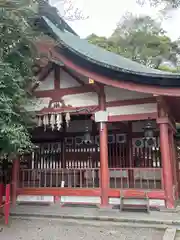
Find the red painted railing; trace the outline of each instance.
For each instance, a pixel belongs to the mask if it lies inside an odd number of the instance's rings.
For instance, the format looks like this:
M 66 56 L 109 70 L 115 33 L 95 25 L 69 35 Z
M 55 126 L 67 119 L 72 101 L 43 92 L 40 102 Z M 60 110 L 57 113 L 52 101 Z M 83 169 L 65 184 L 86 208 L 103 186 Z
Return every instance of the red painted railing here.
M 7 225 L 9 222 L 10 206 L 10 191 L 11 185 L 9 184 L 6 185 L 5 190 L 5 200 L 3 200 L 4 192 L 4 185 L 2 184 L 0 184 L 0 209 L 4 215 L 5 219 L 5 224 Z
M 75 188 L 96 188 L 100 187 L 99 183 L 100 177 L 100 168 L 68 168 L 64 169 L 20 169 L 20 188 L 47 187 L 62 187 Z M 163 189 L 162 174 L 162 168 L 109 168 L 110 188 L 123 189 Z
M 63 183 L 64 187 L 72 188 L 95 188 L 99 187 L 99 169 L 97 168 L 83 168 L 85 169 L 77 168 L 68 168 L 64 169 L 21 169 L 20 172 L 20 187 L 61 187 Z
M 163 183 L 162 179 L 163 179 L 162 173 L 162 169 L 160 168 L 111 168 L 109 169 L 110 183 L 110 188 L 130 189 L 163 189 Z

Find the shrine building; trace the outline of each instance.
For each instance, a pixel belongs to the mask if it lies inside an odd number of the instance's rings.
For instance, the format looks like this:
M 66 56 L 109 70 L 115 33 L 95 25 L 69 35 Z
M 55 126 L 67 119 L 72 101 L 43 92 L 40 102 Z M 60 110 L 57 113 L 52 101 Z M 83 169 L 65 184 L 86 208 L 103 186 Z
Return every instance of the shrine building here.
M 27 106 L 28 110 L 36 113 L 38 123 L 32 132 L 32 141 L 36 147 L 33 152 L 14 162 L 12 174 L 14 201 L 26 201 L 34 197 L 62 203 L 94 204 L 100 207 L 107 207 L 119 204 L 121 195 L 125 194 L 132 196 L 136 193 L 146 194 L 149 201 L 150 206 L 171 208 L 175 208 L 180 192 L 179 165 L 177 152 L 176 129 L 176 123 L 180 122 L 180 75 L 150 68 L 91 44 L 87 40 L 81 39 L 67 23 L 58 16 L 54 8 L 41 8 L 40 15 L 37 22 L 45 34 L 44 38 L 37 42 L 37 49 L 41 55 L 40 63 L 37 68 L 36 76 L 40 83 L 33 87 L 33 93 L 36 97 L 34 105 Z M 138 199 L 131 204 L 140 204 Z

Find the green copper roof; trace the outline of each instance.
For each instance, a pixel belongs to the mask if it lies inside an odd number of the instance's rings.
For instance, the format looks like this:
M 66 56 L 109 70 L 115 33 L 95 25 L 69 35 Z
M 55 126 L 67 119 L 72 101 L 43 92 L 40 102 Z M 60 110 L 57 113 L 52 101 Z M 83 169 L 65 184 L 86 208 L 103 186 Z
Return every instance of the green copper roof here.
M 170 73 L 150 68 L 126 58 L 101 48 L 90 43 L 86 40 L 82 39 L 80 39 L 80 37 L 70 33 L 65 30 L 61 30 L 46 17 L 43 17 L 44 20 L 48 27 L 55 36 L 59 43 L 72 52 L 89 61 L 98 65 L 115 70 L 116 71 L 138 75 L 151 77 L 158 78 L 169 78 L 173 79 L 180 80 L 180 75 L 180 74 Z M 179 80 L 178 86 L 180 84 Z
M 60 15 L 58 11 L 55 7 L 51 6 L 48 1 L 40 1 L 39 4 L 39 11 L 38 15 L 41 16 L 45 16 L 54 24 L 60 29 L 65 29 L 69 32 L 75 35 L 77 35 L 77 34 L 66 22 Z

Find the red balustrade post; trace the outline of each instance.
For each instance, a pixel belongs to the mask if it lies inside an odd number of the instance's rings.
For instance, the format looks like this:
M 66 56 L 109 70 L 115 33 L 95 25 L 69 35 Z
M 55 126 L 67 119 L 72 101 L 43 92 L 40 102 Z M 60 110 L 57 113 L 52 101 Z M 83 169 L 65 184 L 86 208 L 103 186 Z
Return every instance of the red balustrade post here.
M 20 163 L 19 159 L 15 159 L 13 160 L 12 173 L 12 204 L 15 205 L 16 203 L 17 195 L 17 191 L 19 176 L 19 171 Z

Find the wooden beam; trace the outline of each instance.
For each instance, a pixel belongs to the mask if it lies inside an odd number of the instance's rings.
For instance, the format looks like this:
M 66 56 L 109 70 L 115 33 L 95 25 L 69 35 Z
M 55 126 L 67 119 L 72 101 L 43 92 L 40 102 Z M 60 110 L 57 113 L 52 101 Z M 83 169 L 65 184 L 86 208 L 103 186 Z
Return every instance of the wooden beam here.
M 53 66 L 51 62 L 49 62 L 42 70 L 41 68 L 41 72 L 40 72 L 38 77 L 37 78 L 38 82 L 32 87 L 31 91 L 34 92 L 38 87 L 40 83 L 41 82 L 45 80 L 48 75 L 52 72 L 53 68 Z
M 51 102 L 50 101 L 49 107 L 44 109 L 40 111 L 41 114 L 51 112 L 59 112 L 75 110 L 83 108 L 87 108 L 90 109 L 91 113 L 93 114 L 96 112 L 94 111 L 99 111 L 99 106 L 97 105 L 84 106 L 74 107 L 70 106 L 66 106 L 66 108 L 62 107 L 60 108 L 54 109 L 50 107 L 51 103 L 57 101 L 60 101 L 62 92 L 64 95 L 65 88 L 64 90 L 62 89 L 64 91 L 59 90 L 55 93 L 55 90 L 51 90 L 50 95 L 48 89 L 48 95 L 46 96 L 51 96 L 52 98 Z M 121 100 L 117 100 L 109 102 L 106 102 L 106 107 L 124 106 L 140 104 L 153 102 L 156 99 L 146 98 L 145 99 Z M 120 115 L 110 116 L 109 119 L 112 122 L 126 121 L 123 119 L 132 119 L 130 118 L 137 120 L 138 117 L 141 116 L 141 119 L 139 120 L 143 120 L 148 119 L 148 117 L 155 119 L 156 117 L 156 115 L 150 113 L 149 115 L 145 114 L 146 115 L 139 115 L 135 114 L 131 115 Z M 45 94 L 42 94 L 37 92 L 37 96 L 39 97 L 41 96 L 45 96 Z M 74 88 L 70 89 L 70 87 L 68 91 L 70 91 L 74 92 L 75 90 Z M 87 112 L 83 111 L 78 114 L 87 114 Z M 40 91 L 43 92 L 45 91 Z M 93 120 L 93 115 L 92 118 Z
M 157 113 L 155 112 L 153 113 L 149 113 L 135 114 L 123 115 L 119 115 L 109 116 L 108 118 L 108 122 L 113 122 L 128 121 L 144 120 L 151 119 L 156 119 L 157 117 Z
M 72 114 L 85 115 L 88 114 L 94 114 L 94 112 L 99 110 L 97 106 L 93 108 L 89 107 L 90 106 L 86 107 L 76 107 L 66 106 L 68 107 L 54 108 L 45 108 L 40 111 L 37 112 L 37 115 L 42 115 L 50 113 L 57 113 L 62 112 L 60 113 L 66 112 L 70 112 Z M 88 112 L 85 110 L 88 109 Z M 80 111 L 78 110 L 83 109 Z M 72 113 L 71 112 L 72 110 Z
M 149 97 L 145 98 L 134 99 L 122 100 L 118 100 L 107 102 L 106 103 L 106 107 L 110 107 L 123 106 L 136 105 L 141 104 L 156 103 L 156 99 L 153 97 Z
M 60 73 L 61 69 L 60 66 L 59 66 L 55 64 L 54 65 L 54 88 L 56 89 L 60 89 Z
M 160 199 L 164 200 L 165 198 L 165 194 L 164 190 L 142 190 L 144 189 L 140 190 L 144 193 L 147 193 L 148 198 L 151 199 Z M 117 189 L 109 189 L 108 192 L 108 196 L 113 198 L 114 197 L 119 198 L 121 195 L 121 190 Z M 131 195 L 131 191 L 133 196 L 133 191 L 136 189 L 126 189 L 126 190 L 128 193 L 128 195 Z
M 46 90 L 42 91 L 35 91 L 34 93 L 36 97 L 42 98 L 49 97 L 53 99 L 53 100 L 57 100 L 61 98 L 66 95 L 70 95 L 77 94 L 93 92 L 93 90 L 88 88 L 90 87 L 86 85 L 84 86 L 76 87 L 61 89 Z
M 38 77 L 38 81 L 40 81 L 40 82 L 44 80 L 45 80 L 46 77 L 50 74 L 53 69 L 53 65 L 50 61 L 42 70 L 39 75 Z
M 121 100 L 116 100 L 108 102 L 106 102 L 106 107 L 111 107 L 126 106 L 142 104 L 154 103 L 156 102 L 155 98 L 140 98 L 142 99 L 137 99 Z M 77 90 L 78 87 L 74 87 L 72 88 L 68 88 L 71 90 L 63 89 L 60 91 L 59 92 L 63 93 L 63 94 L 67 92 L 72 92 L 76 94 L 76 93 L 78 94 L 76 90 Z M 37 95 L 48 95 L 49 92 L 51 96 L 53 91 L 55 90 L 46 90 L 44 91 L 36 91 L 37 93 Z M 89 107 L 93 108 L 98 106 L 97 105 L 92 105 Z M 85 84 L 86 91 L 83 93 L 87 93 L 88 91 L 86 87 L 88 86 L 86 85 Z M 56 92 L 54 95 L 56 96 Z M 83 89 L 83 87 L 80 88 Z M 46 93 L 43 93 L 44 92 Z M 36 93 L 35 94 L 36 96 Z
M 54 187 L 50 188 L 46 187 L 37 188 L 31 187 L 33 188 L 18 188 L 17 190 L 17 194 L 20 195 L 41 195 L 60 196 L 101 196 L 101 189 L 99 188 L 58 188 Z M 165 198 L 165 192 L 162 190 L 152 190 L 146 191 L 148 190 L 142 190 L 142 192 L 147 192 L 148 198 L 151 199 L 160 199 L 164 200 Z M 118 189 L 110 189 L 109 187 L 108 192 L 108 196 L 113 198 L 119 198 L 121 194 L 121 191 Z M 133 189 L 128 189 L 125 191 L 129 191 L 129 195 L 135 190 Z
M 17 191 L 18 195 L 42 195 L 59 196 L 99 196 L 101 195 L 101 191 L 100 188 L 93 188 L 95 189 L 89 188 L 90 189 L 86 188 L 82 189 L 78 188 L 58 188 L 54 187 L 52 188 L 45 187 L 41 188 L 18 188 Z

